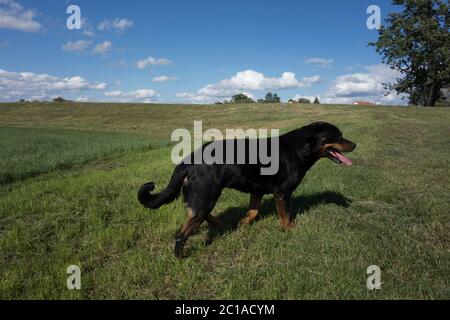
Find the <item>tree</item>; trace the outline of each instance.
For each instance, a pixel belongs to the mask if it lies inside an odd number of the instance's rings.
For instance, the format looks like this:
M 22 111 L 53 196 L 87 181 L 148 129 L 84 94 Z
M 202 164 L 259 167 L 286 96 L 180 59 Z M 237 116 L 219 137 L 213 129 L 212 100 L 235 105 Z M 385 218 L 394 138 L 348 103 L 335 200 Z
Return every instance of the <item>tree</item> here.
M 240 94 L 234 95 L 231 100 L 232 100 L 232 103 L 254 103 L 254 100 L 253 100 L 246 95 L 241 93 Z
M 259 99 L 258 102 L 263 103 L 280 103 L 281 101 L 280 97 L 275 93 L 275 94 L 270 93 L 272 92 L 268 92 L 265 96 L 265 98 L 263 99 Z
M 68 102 L 70 101 L 63 99 L 65 98 L 59 97 L 57 97 L 55 98 L 51 101 L 59 103 L 60 102 Z
M 319 97 L 315 97 L 314 102 L 312 103 L 316 104 L 320 104 L 320 102 L 318 98 Z
M 299 98 L 298 102 L 304 104 L 309 104 L 311 103 L 309 99 L 305 98 Z
M 394 5 L 404 6 L 402 12 L 390 14 L 386 21 L 387 25 L 380 28 L 378 41 L 369 43 L 369 45 L 374 46 L 377 52 L 382 55 L 383 62 L 388 64 L 391 68 L 398 71 L 404 77 L 396 79 L 396 83 L 384 84 L 387 89 L 394 90 L 398 93 L 407 93 L 410 97 L 410 103 L 425 106 L 434 106 L 436 102 L 441 96 L 441 89 L 450 83 L 450 7 L 447 0 L 393 0 Z

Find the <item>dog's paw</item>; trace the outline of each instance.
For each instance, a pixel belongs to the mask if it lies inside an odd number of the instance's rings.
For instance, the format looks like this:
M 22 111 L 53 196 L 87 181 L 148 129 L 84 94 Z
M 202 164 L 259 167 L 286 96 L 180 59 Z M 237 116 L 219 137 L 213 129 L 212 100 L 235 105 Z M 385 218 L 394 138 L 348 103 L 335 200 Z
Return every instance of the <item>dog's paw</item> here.
M 283 230 L 284 231 L 288 231 L 294 229 L 296 227 L 296 223 L 292 222 L 288 222 L 290 223 L 282 223 L 281 226 Z

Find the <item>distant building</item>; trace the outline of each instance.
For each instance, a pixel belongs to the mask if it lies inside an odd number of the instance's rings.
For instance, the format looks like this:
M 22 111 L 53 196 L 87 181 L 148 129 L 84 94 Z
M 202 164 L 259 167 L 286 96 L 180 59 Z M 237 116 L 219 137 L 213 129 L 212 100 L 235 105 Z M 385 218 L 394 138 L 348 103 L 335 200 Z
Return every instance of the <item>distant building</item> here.
M 289 104 L 293 104 L 298 102 L 297 101 L 292 99 L 291 98 L 288 102 Z
M 352 103 L 354 104 L 352 105 L 374 105 L 373 103 L 369 102 L 360 101 L 356 101 Z

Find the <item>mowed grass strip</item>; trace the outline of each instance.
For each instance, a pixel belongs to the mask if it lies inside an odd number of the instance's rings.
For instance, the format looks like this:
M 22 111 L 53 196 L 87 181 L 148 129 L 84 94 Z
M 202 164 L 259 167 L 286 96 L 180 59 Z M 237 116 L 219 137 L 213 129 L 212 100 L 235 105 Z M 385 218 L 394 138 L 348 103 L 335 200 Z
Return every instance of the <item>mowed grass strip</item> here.
M 158 190 L 166 186 L 174 167 L 170 160 L 170 148 L 144 151 L 133 151 L 104 160 L 104 166 L 89 165 L 64 171 L 64 175 L 53 174 L 12 184 L 11 191 L 0 196 L 0 298 L 77 299 L 87 298 L 208 299 L 216 298 L 233 299 L 330 299 L 388 299 L 403 298 L 449 299 L 449 217 L 450 143 L 448 139 L 450 114 L 442 110 L 385 108 L 361 109 L 319 106 L 317 110 L 296 108 L 298 118 L 287 120 L 273 113 L 273 122 L 284 123 L 283 130 L 321 119 L 336 123 L 348 138 L 358 143 L 358 149 L 349 156 L 355 161 L 353 167 L 345 168 L 323 159 L 311 170 L 294 195 L 293 208 L 297 214 L 297 228 L 288 232 L 281 231 L 271 196 L 265 196 L 261 216 L 253 225 L 237 229 L 236 224 L 246 211 L 248 196 L 233 190 L 225 190 L 213 213 L 225 222 L 223 228 L 214 228 L 204 224 L 196 235 L 189 239 L 186 251 L 188 258 L 180 262 L 173 257 L 174 233 L 186 220 L 182 201 L 178 200 L 155 211 L 143 209 L 136 200 L 137 189 L 144 182 L 151 180 L 156 182 Z M 73 264 L 80 265 L 82 272 L 82 291 L 71 291 L 66 288 L 66 267 Z M 367 267 L 374 264 L 382 268 L 382 290 L 370 291 L 366 289 Z M 261 115 L 256 111 L 245 127 L 254 127 Z M 107 164 L 120 162 L 121 166 L 110 169 Z M 233 128 L 234 116 L 228 127 Z
M 96 132 L 90 132 L 62 129 L 42 129 L 28 128 L 0 127 L 0 185 L 31 177 L 56 170 L 67 169 L 77 165 L 81 165 L 96 159 L 100 159 L 113 154 L 138 149 L 152 148 L 161 144 L 146 137 L 132 135 Z

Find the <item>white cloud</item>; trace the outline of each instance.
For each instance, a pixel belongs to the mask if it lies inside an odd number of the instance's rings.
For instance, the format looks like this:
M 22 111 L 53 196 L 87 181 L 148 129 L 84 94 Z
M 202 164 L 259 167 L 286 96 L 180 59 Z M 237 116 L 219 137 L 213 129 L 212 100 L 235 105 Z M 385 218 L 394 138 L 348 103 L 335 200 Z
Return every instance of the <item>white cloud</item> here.
M 236 73 L 236 75 L 229 79 L 222 80 L 216 84 L 210 84 L 198 90 L 199 95 L 222 97 L 226 97 L 243 91 L 244 90 L 264 90 L 291 89 L 296 88 L 309 87 L 320 80 L 320 76 L 305 77 L 300 80 L 296 79 L 295 74 L 291 72 L 284 72 L 280 78 L 269 78 L 264 76 L 264 74 L 251 70 L 247 70 Z
M 103 55 L 109 52 L 112 46 L 112 42 L 110 41 L 105 41 L 102 43 L 100 43 L 94 47 L 93 52 L 95 54 L 99 54 Z
M 140 89 L 138 90 L 127 93 L 126 92 L 126 96 L 131 97 L 137 99 L 147 99 L 156 98 L 158 95 L 155 90 L 151 89 Z
M 107 86 L 107 84 L 105 83 L 96 83 L 98 84 L 90 85 L 90 89 L 97 90 L 104 90 Z
M 104 95 L 110 97 L 117 97 L 122 95 L 124 93 L 120 90 L 116 90 L 112 91 L 104 92 Z
M 104 90 L 108 86 L 104 83 L 92 83 L 88 81 L 80 76 L 61 78 L 45 74 L 37 74 L 30 72 L 11 72 L 0 69 L 0 100 L 5 101 L 14 101 L 20 99 L 28 99 L 32 100 L 37 99 L 47 99 L 58 94 L 63 96 L 75 92 L 93 90 Z
M 242 92 L 242 94 L 243 94 L 255 101 L 257 100 L 257 99 L 254 94 L 253 94 L 249 92 Z
M 305 59 L 305 63 L 309 65 L 315 65 L 322 68 L 330 66 L 334 62 L 333 59 L 317 58 L 317 57 L 315 58 L 311 58 Z
M 76 97 L 75 101 L 80 102 L 86 102 L 90 100 L 90 97 L 88 96 L 81 96 L 77 98 Z
M 405 104 L 405 101 L 401 100 L 404 95 L 397 95 L 396 93 L 392 93 L 386 96 L 386 91 L 382 83 L 394 82 L 396 78 L 400 77 L 399 73 L 385 65 L 380 64 L 381 65 L 366 66 L 365 69 L 368 72 L 348 74 L 337 77 L 333 82 L 331 87 L 326 93 L 322 102 L 329 103 L 337 103 L 348 104 L 357 101 L 365 101 L 380 104 Z
M 95 84 L 90 83 L 80 76 L 75 76 L 73 77 L 69 77 L 61 79 L 56 78 L 55 81 L 51 81 L 50 83 L 47 83 L 48 89 L 53 90 L 81 90 L 86 89 L 97 90 L 101 90 L 105 89 L 106 85 L 105 83 L 101 83 Z M 53 80 L 46 75 L 37 75 L 33 73 L 21 73 L 20 75 L 26 80 L 34 82 L 35 81 L 40 82 L 41 78 L 47 80 Z
M 35 32 L 39 31 L 42 27 L 40 23 L 34 20 L 36 14 L 34 11 L 25 9 L 24 7 L 17 2 L 13 0 L 0 0 L 0 28 L 10 29 L 22 31 L 27 32 Z
M 73 41 L 75 42 L 70 41 L 63 45 L 62 48 L 63 51 L 82 52 L 86 50 L 92 43 L 92 41 L 84 40 L 80 40 L 76 41 Z
M 125 92 L 119 90 L 104 92 L 104 95 L 108 97 L 113 97 L 120 102 L 130 102 L 134 101 L 141 102 L 150 102 L 154 101 L 159 97 L 159 93 L 152 89 L 140 89 L 135 91 Z
M 153 82 L 160 82 L 173 81 L 178 79 L 176 77 L 172 77 L 164 75 L 160 75 L 162 76 L 157 76 L 153 78 Z
M 137 68 L 140 69 L 145 69 L 147 66 L 152 65 L 167 65 L 171 64 L 171 61 L 169 59 L 163 58 L 158 58 L 148 57 L 148 58 L 141 60 L 140 59 L 137 63 Z
M 119 19 L 121 18 L 117 18 L 115 19 L 107 19 L 100 22 L 97 27 L 100 31 L 104 31 L 114 29 L 119 32 L 123 32 L 127 29 L 132 27 L 134 25 L 134 21 L 126 18 Z
M 176 93 L 176 97 L 181 99 L 183 103 L 184 102 L 191 103 L 203 104 L 212 103 L 218 100 L 214 98 L 214 97 L 202 95 L 198 95 L 193 93 L 186 92 L 182 92 L 180 93 Z
M 228 79 L 225 79 L 215 84 L 209 84 L 199 89 L 196 93 L 184 92 L 177 93 L 176 97 L 181 99 L 186 102 L 197 103 L 210 103 L 218 101 L 222 101 L 238 93 L 243 93 L 254 100 L 257 100 L 251 91 L 274 90 L 278 90 L 310 87 L 315 83 L 320 82 L 320 76 L 305 77 L 300 80 L 296 79 L 295 73 L 289 72 L 284 72 L 279 78 L 273 77 L 267 77 L 263 74 L 252 70 L 247 70 L 245 71 L 237 72 L 234 76 Z

